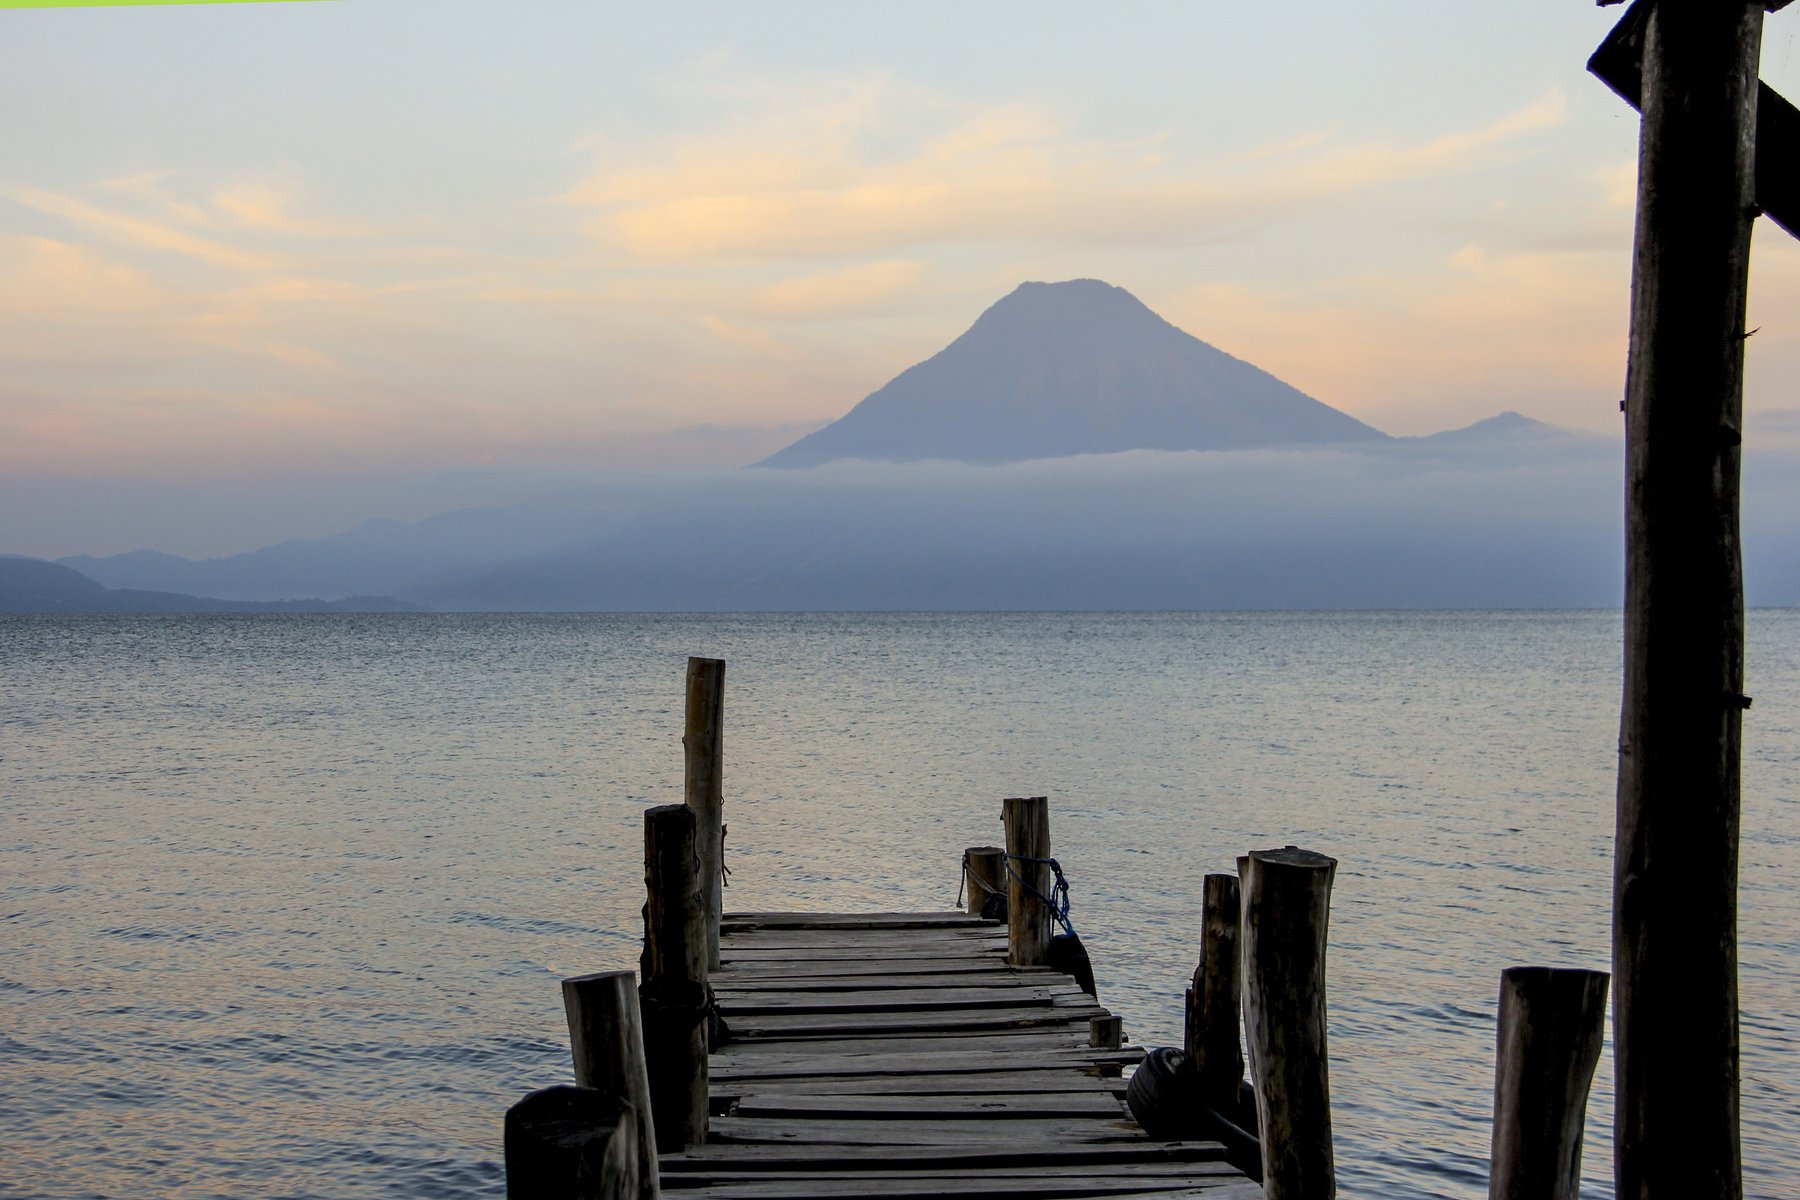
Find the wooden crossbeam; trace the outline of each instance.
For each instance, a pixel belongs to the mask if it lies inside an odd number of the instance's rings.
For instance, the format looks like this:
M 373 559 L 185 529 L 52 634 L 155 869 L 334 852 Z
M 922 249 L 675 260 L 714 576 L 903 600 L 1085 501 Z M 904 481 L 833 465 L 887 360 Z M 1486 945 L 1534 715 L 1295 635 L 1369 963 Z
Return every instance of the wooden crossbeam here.
M 1758 83 L 1755 190 L 1756 202 L 1761 211 L 1789 233 L 1800 238 L 1800 110 L 1765 83 Z M 1636 110 L 1641 111 L 1643 41 L 1652 0 L 1636 0 L 1590 58 L 1587 68 Z M 1785 6 L 1791 0 L 1766 0 L 1765 7 L 1771 12 Z M 1603 5 L 1623 0 L 1602 0 Z

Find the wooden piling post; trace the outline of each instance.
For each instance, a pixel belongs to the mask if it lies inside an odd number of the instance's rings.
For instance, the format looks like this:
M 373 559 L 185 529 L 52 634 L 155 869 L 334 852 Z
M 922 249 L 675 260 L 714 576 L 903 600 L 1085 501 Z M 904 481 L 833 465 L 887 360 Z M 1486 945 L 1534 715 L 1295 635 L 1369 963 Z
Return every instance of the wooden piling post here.
M 1095 1048 L 1117 1050 L 1121 1048 L 1123 1039 L 1122 1018 L 1114 1013 L 1102 1016 L 1090 1017 L 1089 1022 L 1089 1045 Z
M 1253 1072 L 1261 1138 L 1264 1192 L 1268 1200 L 1333 1200 L 1335 1190 L 1326 1030 L 1326 951 L 1330 894 L 1337 861 L 1322 854 L 1291 848 L 1251 852 L 1244 864 L 1241 894 L 1244 1023 Z
M 1051 854 L 1048 797 L 1007 798 L 1003 802 L 1007 863 L 1009 942 L 1009 963 L 1014 966 L 1045 966 L 1052 933 L 1052 915 L 1046 899 L 1051 893 L 1052 872 L 1047 862 Z
M 658 1150 L 669 1153 L 705 1142 L 708 1122 L 708 1016 L 712 1007 L 707 968 L 708 943 L 706 914 L 697 849 L 697 816 L 685 805 L 664 805 L 645 810 L 645 943 L 641 961 L 643 983 L 639 990 L 651 1100 Z
M 1210 873 L 1204 877 L 1201 951 L 1192 982 L 1187 1058 L 1197 1071 L 1201 1100 L 1223 1114 L 1236 1111 L 1245 1066 L 1239 1035 L 1241 977 L 1239 963 L 1240 885 L 1237 876 Z
M 503 1130 L 507 1200 L 637 1200 L 641 1187 L 635 1110 L 619 1098 L 597 1089 L 564 1086 L 545 1088 L 528 1094 L 507 1111 Z
M 660 1186 L 656 1145 L 635 972 L 611 971 L 563 979 L 562 988 L 569 1029 L 576 1084 L 622 1099 L 632 1107 L 640 1167 L 637 1200 L 660 1200 Z
M 1743 652 L 1743 592 L 1739 528 L 1743 366 L 1755 169 L 1755 124 L 1762 17 L 1771 0 L 1660 0 L 1648 8 L 1642 67 L 1640 157 L 1626 400 L 1626 561 L 1625 644 L 1614 875 L 1615 1194 L 1622 1200 L 1736 1200 L 1742 1194 L 1738 1090 L 1737 895 Z
M 684 802 L 695 811 L 698 820 L 697 847 L 700 860 L 707 926 L 707 966 L 709 970 L 719 969 L 719 933 L 722 905 L 724 825 L 722 811 L 722 726 L 725 661 L 691 656 L 688 661 L 684 738 Z
M 1005 873 L 1005 851 L 998 847 L 982 846 L 965 849 L 963 861 L 967 899 L 965 911 L 971 915 L 979 915 L 990 896 L 1006 894 Z
M 1499 1002 L 1494 1114 L 1489 1200 L 1578 1200 L 1586 1102 L 1603 1042 L 1608 975 L 1598 971 L 1516 966 L 1503 972 Z

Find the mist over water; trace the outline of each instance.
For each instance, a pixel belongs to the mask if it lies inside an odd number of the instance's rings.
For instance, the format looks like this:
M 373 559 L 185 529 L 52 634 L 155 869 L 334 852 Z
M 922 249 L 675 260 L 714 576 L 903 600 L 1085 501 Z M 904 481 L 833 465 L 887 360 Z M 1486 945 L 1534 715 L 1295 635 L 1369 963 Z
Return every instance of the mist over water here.
M 998 840 L 1001 796 L 1048 793 L 1054 839 L 1105 1002 L 1143 1045 L 1178 1042 L 1181 994 L 1196 949 L 1201 879 L 1252 847 L 1297 843 L 1339 857 L 1330 958 L 1332 1082 L 1341 1191 L 1347 1198 L 1484 1196 L 1498 972 L 1517 963 L 1607 967 L 1619 642 L 1616 613 L 1500 613 L 8 618 L 0 625 L 0 1122 L 8 1131 L 0 1196 L 463 1197 L 502 1195 L 501 1115 L 525 1091 L 570 1078 L 557 979 L 636 963 L 644 806 L 680 799 L 682 682 L 688 654 L 725 657 L 729 908 L 948 908 L 962 847 Z M 1800 836 L 1800 612 L 1752 613 L 1745 745 L 1741 931 L 1746 1194 L 1789 1198 L 1800 1171 L 1800 902 L 1790 885 Z M 1584 1197 L 1610 1192 L 1610 1051 L 1591 1100 Z

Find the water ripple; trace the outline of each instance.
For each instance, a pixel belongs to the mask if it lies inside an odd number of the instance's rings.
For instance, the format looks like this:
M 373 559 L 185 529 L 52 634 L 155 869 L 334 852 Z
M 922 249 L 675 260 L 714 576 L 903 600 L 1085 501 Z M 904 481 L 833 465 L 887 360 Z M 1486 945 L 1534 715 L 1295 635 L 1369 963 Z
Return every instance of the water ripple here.
M 46 1200 L 125 1195 L 253 1198 L 500 1197 L 500 1115 L 522 1092 L 569 1078 L 558 978 L 637 963 L 644 807 L 680 799 L 681 685 L 689 653 L 729 658 L 727 797 L 733 908 L 948 907 L 962 847 L 996 840 L 1000 795 L 1045 792 L 1102 994 L 1144 1042 L 1177 1042 L 1202 878 L 1253 846 L 1303 843 L 1340 857 L 1330 954 L 1332 1079 L 1342 1196 L 1475 1200 L 1484 1195 L 1498 971 L 1514 963 L 1607 966 L 1619 628 L 1615 614 L 1173 614 L 0 619 L 5 754 L 0 759 L 0 1124 L 8 1130 L 4 1195 Z M 1743 1096 L 1748 1198 L 1792 1197 L 1800 1074 L 1800 900 L 1791 882 L 1800 832 L 1800 614 L 1755 612 L 1749 624 L 1757 719 L 1746 724 L 1742 900 Z M 1609 1191 L 1610 1047 L 1590 1107 L 1583 1197 Z

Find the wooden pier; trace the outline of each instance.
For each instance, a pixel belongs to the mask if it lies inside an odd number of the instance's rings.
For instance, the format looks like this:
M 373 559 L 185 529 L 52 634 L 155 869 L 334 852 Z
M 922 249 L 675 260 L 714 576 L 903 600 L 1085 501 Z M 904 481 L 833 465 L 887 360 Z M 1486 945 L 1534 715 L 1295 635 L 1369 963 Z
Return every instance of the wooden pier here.
M 1118 1047 L 1111 1015 L 1061 971 L 1007 965 L 1007 926 L 954 912 L 905 914 L 726 914 L 720 937 L 721 967 L 711 978 L 730 1039 L 710 1057 L 712 1115 L 705 1144 L 660 1157 L 662 1191 L 725 1200 L 767 1200 L 774 1197 L 861 1198 L 1205 1197 L 1212 1200 L 1262 1196 L 1262 1190 L 1225 1162 L 1217 1142 L 1153 1142 L 1130 1117 L 1120 1071 L 1142 1058 L 1142 1050 Z
M 1051 848 L 1048 799 L 1018 796 L 1001 802 L 1005 847 L 969 846 L 962 858 L 967 910 L 917 913 L 724 913 L 720 747 L 724 663 L 690 659 L 686 734 L 686 801 L 645 810 L 644 948 L 639 971 L 609 971 L 562 980 L 576 1085 L 538 1089 L 508 1110 L 505 1128 L 508 1200 L 660 1200 L 666 1192 L 706 1200 L 1201 1198 L 1205 1200 L 1333 1200 L 1336 1194 L 1326 1029 L 1327 925 L 1336 859 L 1292 846 L 1247 853 L 1234 874 L 1205 876 L 1184 1047 L 1146 1050 L 1123 1044 L 1121 1020 L 1097 1003 L 1092 970 L 1069 917 L 1068 884 Z M 1606 976 L 1595 972 L 1520 968 L 1505 972 L 1501 999 L 1491 1197 L 1502 1200 L 1574 1197 L 1578 1188 L 1583 1109 L 1601 1046 Z

